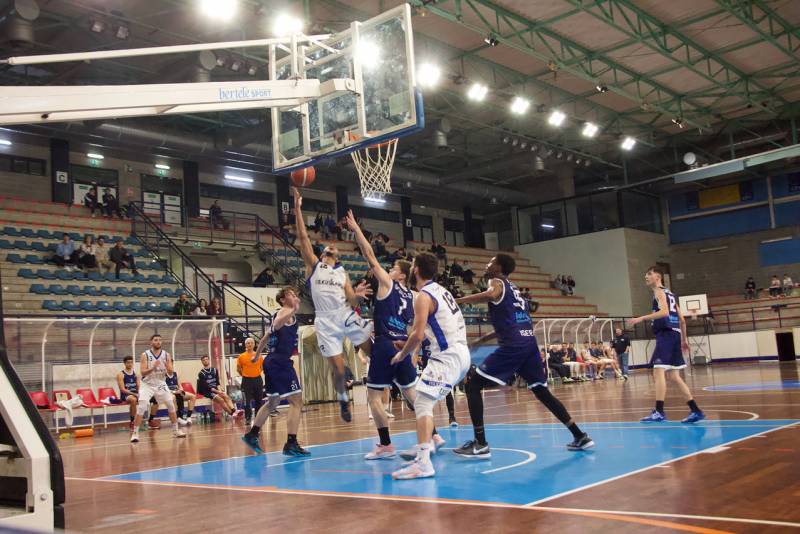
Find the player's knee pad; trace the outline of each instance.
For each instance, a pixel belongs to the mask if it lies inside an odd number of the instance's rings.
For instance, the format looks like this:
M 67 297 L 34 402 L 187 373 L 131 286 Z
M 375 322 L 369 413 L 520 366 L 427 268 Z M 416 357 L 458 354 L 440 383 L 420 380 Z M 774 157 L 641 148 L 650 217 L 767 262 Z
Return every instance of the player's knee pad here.
M 418 392 L 417 396 L 414 402 L 414 410 L 417 417 L 433 416 L 434 407 L 437 401 L 431 397 L 423 393 Z

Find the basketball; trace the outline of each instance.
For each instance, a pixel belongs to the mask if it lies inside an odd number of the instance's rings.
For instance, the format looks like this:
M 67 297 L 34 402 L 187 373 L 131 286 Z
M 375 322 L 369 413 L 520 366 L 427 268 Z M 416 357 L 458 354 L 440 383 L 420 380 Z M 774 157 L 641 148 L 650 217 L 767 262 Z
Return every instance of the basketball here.
M 295 170 L 291 172 L 291 178 L 293 185 L 299 187 L 303 187 L 310 186 L 314 182 L 315 178 L 315 168 L 312 166 L 299 169 Z

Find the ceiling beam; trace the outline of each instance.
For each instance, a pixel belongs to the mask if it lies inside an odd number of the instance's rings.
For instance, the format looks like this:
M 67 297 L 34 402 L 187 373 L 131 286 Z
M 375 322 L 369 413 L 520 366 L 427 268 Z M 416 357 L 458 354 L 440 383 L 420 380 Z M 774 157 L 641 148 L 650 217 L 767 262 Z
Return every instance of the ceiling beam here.
M 795 66 L 800 65 L 798 58 L 800 51 L 800 29 L 786 20 L 769 7 L 761 0 L 716 0 L 718 4 L 760 36 L 759 40 L 765 40 L 792 59 Z

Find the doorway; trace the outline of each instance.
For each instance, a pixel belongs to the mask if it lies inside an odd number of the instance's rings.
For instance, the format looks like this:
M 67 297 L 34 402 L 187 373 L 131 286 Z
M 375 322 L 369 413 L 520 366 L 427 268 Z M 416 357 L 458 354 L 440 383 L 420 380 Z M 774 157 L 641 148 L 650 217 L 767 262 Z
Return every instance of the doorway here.
M 789 361 L 796 361 L 796 356 L 793 336 L 793 332 L 787 332 L 785 333 L 776 333 L 776 340 L 778 351 L 778 358 L 780 362 Z

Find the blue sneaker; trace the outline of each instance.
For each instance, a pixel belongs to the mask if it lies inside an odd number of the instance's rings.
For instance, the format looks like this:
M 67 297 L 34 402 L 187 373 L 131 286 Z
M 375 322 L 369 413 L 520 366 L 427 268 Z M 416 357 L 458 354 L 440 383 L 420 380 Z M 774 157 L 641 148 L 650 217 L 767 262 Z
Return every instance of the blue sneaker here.
M 297 442 L 291 443 L 287 442 L 284 446 L 283 450 L 283 454 L 287 456 L 298 457 L 306 456 L 310 456 L 312 454 L 310 452 L 300 446 Z
M 260 454 L 264 452 L 260 447 L 259 440 L 258 436 L 253 436 L 249 434 L 244 434 L 241 439 L 244 443 L 252 449 L 255 453 Z
M 665 415 L 661 413 L 654 409 L 649 416 L 640 419 L 640 422 L 645 423 L 664 422 L 668 420 Z
M 692 411 L 689 415 L 680 422 L 688 424 L 696 423 L 704 419 L 705 419 L 705 414 L 701 411 Z

